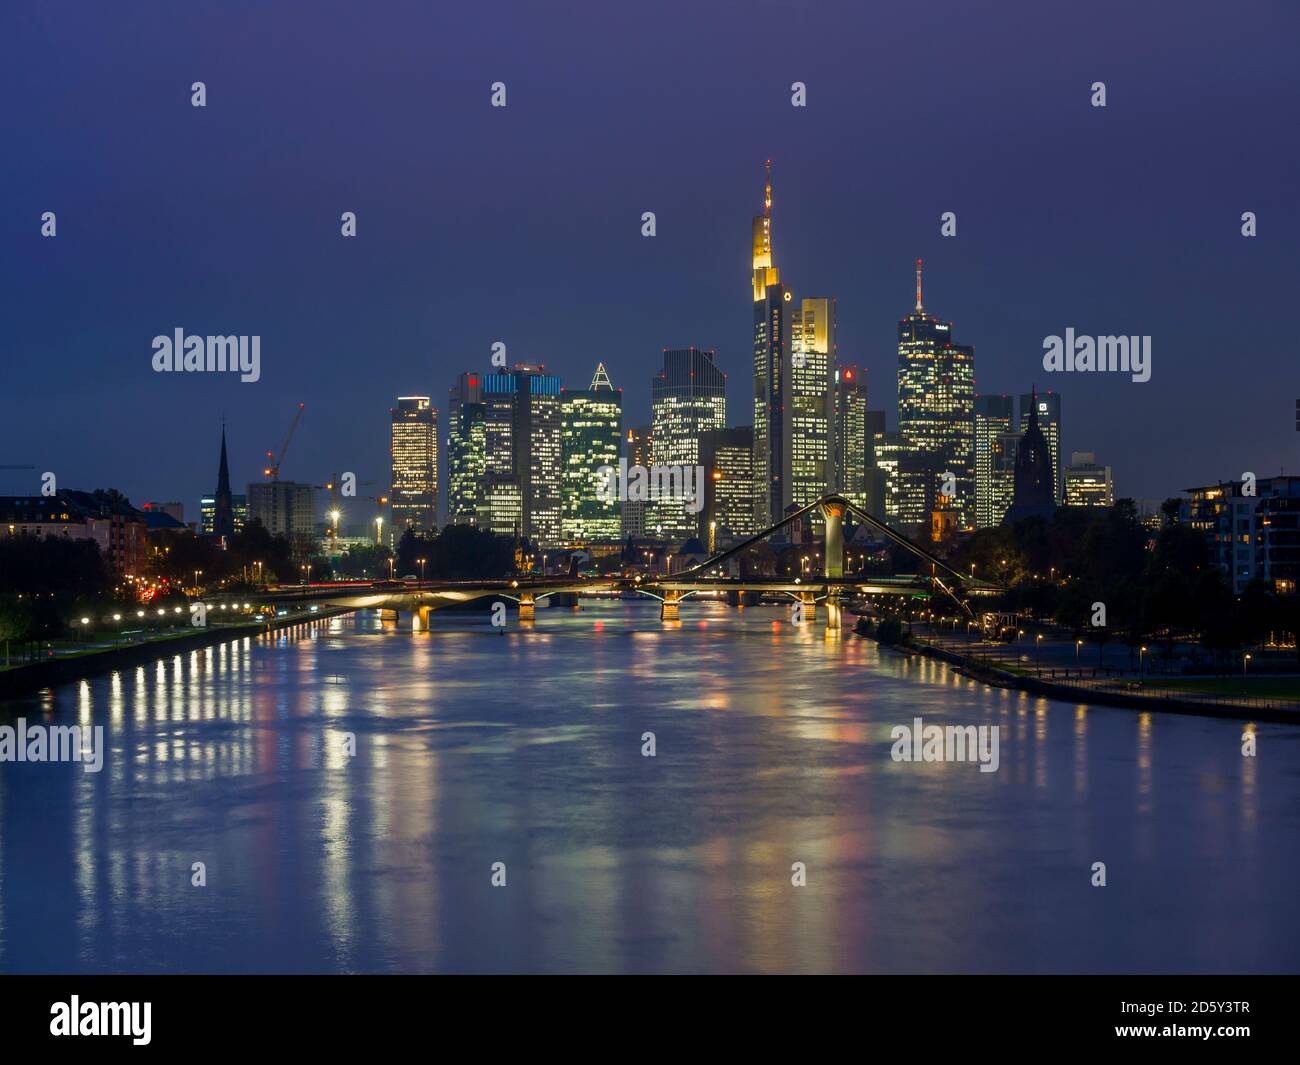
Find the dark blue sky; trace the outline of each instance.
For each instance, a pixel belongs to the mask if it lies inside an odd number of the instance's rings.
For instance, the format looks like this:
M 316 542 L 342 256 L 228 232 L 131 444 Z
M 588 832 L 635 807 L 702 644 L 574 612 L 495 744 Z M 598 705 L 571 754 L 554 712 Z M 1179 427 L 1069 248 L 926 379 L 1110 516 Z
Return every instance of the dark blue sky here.
M 430 393 L 441 410 L 456 372 L 487 367 L 493 341 L 584 388 L 598 359 L 606 363 L 632 423 L 648 421 L 649 384 L 664 346 L 711 346 L 729 377 L 729 421 L 750 421 L 749 220 L 760 204 L 763 159 L 774 158 L 776 261 L 796 294 L 838 296 L 841 360 L 868 368 L 873 406 L 896 418 L 895 329 L 912 304 L 912 260 L 926 258 L 926 309 L 954 322 L 957 341 L 974 345 L 980 392 L 1050 387 L 1063 394 L 1065 450 L 1092 450 L 1115 469 L 1119 493 L 1157 500 L 1193 482 L 1300 467 L 1293 409 L 1300 387 L 1293 317 L 1297 290 L 1297 4 L 1286 2 L 904 4 L 820 3 L 280 3 L 5 4 L 0 20 L 4 114 L 0 168 L 4 356 L 0 379 L 0 463 L 30 462 L 70 487 L 116 486 L 135 499 L 183 499 L 193 520 L 199 495 L 214 486 L 220 415 L 227 414 L 235 483 L 257 477 L 263 450 L 278 447 L 298 400 L 308 406 L 282 475 L 318 483 L 342 469 L 387 482 L 387 411 L 397 394 Z M 180 326 L 193 333 L 261 334 L 261 382 L 151 371 L 151 338 Z M 1082 334 L 1151 334 L 1153 378 L 1043 373 L 1042 338 L 1070 326 Z M 0 473 L 0 493 L 35 490 L 35 476 Z M 358 212 L 358 239 L 339 236 L 342 211 Z M 958 237 L 939 237 L 940 213 L 957 212 Z M 507 83 L 508 107 L 489 107 L 489 84 Z M 808 84 L 808 108 L 789 105 L 793 80 Z M 1239 235 L 1244 210 L 1258 213 L 1259 237 Z M 189 106 L 193 81 L 207 83 L 207 109 Z M 58 237 L 38 235 L 45 210 L 58 213 Z M 1093 81 L 1107 83 L 1108 107 L 1089 106 Z M 657 212 L 658 237 L 640 236 L 640 215 Z

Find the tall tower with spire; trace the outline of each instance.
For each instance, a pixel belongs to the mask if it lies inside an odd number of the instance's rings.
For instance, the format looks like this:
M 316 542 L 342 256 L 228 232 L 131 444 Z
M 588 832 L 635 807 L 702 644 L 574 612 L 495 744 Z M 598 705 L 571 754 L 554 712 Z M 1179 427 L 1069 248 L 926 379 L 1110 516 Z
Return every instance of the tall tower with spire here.
M 899 323 L 898 403 L 899 431 L 907 444 L 899 466 L 899 498 L 894 501 L 894 510 L 901 525 L 928 524 L 932 510 L 955 508 L 959 525 L 972 528 L 975 520 L 974 394 L 974 347 L 953 344 L 952 322 L 943 322 L 924 311 L 922 292 L 922 260 L 917 258 L 915 311 Z M 951 496 L 942 490 L 947 486 L 952 488 Z
M 214 497 L 214 508 L 213 533 L 218 536 L 225 537 L 233 536 L 235 529 L 233 497 L 231 490 L 228 464 L 225 425 L 223 420 L 217 488 Z
M 787 303 L 792 298 L 781 282 L 779 271 L 774 264 L 772 224 L 773 185 L 771 160 L 767 160 L 762 214 L 754 216 L 752 226 L 753 339 L 754 371 L 753 420 L 753 468 L 755 483 L 755 521 L 759 528 L 767 527 L 780 518 L 786 493 L 783 476 L 788 418 L 789 379 L 785 369 L 790 351 L 790 325 Z

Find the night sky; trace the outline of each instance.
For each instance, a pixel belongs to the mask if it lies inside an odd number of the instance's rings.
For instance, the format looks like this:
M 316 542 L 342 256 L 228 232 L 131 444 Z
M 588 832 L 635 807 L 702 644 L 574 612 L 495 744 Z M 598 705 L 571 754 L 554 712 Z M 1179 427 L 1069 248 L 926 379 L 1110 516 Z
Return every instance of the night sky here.
M 188 521 L 215 482 L 221 415 L 227 418 L 235 490 L 259 476 L 262 451 L 279 446 L 298 401 L 307 409 L 281 475 L 318 484 L 343 469 L 387 488 L 388 411 L 398 394 L 431 394 L 440 410 L 459 370 L 487 370 L 493 341 L 584 388 L 603 359 L 633 425 L 649 422 L 649 385 L 664 347 L 713 347 L 728 378 L 729 422 L 751 421 L 750 217 L 760 209 L 763 160 L 775 161 L 775 260 L 796 296 L 838 297 L 840 361 L 868 369 L 871 402 L 896 426 L 896 327 L 912 307 L 913 259 L 926 259 L 926 306 L 975 349 L 978 391 L 1019 393 L 1035 383 L 1063 393 L 1064 451 L 1091 450 L 1115 471 L 1118 494 L 1157 500 L 1195 483 L 1300 468 L 1297 349 L 1298 9 L 1293 2 L 900 4 L 826 3 L 280 3 L 5 3 L 1 17 L 0 279 L 5 351 L 0 374 L 0 463 L 33 463 L 35 472 L 0 474 L 0 493 L 35 492 L 46 469 L 66 488 L 118 487 L 135 501 L 182 499 Z M 151 371 L 151 338 L 180 327 L 192 333 L 262 335 L 262 381 Z M 1045 374 L 1041 341 L 1070 325 L 1082 334 L 1151 334 L 1153 379 L 1141 385 L 1120 374 Z M 358 213 L 358 238 L 340 236 L 340 213 Z M 491 82 L 507 83 L 508 107 L 489 107 Z M 940 213 L 957 212 L 958 236 L 940 237 Z M 58 237 L 40 237 L 42 212 L 57 212 Z M 1259 237 L 1242 238 L 1240 215 L 1257 212 Z M 206 82 L 208 107 L 190 106 L 191 82 Z M 641 237 L 641 212 L 657 213 L 658 236 Z M 794 80 L 807 83 L 808 107 L 790 106 Z M 1107 83 L 1107 108 L 1089 105 L 1095 80 Z

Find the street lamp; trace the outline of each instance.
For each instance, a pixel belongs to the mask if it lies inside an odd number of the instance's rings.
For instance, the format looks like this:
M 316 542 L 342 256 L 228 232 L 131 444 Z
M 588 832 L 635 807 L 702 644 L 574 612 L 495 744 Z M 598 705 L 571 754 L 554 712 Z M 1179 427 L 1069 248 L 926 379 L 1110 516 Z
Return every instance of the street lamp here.
M 1077 639 L 1076 640 L 1076 661 L 1079 661 L 1080 656 L 1080 652 L 1082 641 Z
M 1248 653 L 1243 654 L 1243 687 L 1245 688 L 1247 684 L 1247 664 L 1251 659 L 1252 656 Z
M 1143 670 L 1144 656 L 1147 651 L 1147 647 L 1141 646 L 1139 651 L 1139 680 L 1142 681 L 1143 677 Z
M 426 559 L 422 557 L 416 560 L 420 568 L 420 578 L 423 583 L 425 572 Z

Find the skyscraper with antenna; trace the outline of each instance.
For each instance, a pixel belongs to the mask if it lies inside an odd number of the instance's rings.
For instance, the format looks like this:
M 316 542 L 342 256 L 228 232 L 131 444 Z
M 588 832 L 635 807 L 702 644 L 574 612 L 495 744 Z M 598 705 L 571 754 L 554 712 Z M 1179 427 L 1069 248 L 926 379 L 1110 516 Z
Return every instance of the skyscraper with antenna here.
M 763 210 L 752 222 L 753 338 L 754 376 L 753 413 L 753 471 L 755 482 L 755 517 L 758 528 L 768 527 L 781 517 L 783 506 L 783 458 L 785 454 L 789 379 L 785 370 L 790 352 L 790 318 L 786 304 L 792 298 L 781 282 L 779 271 L 774 264 L 772 224 L 773 182 L 771 159 L 766 164 Z
M 953 344 L 952 322 L 943 322 L 925 312 L 922 294 L 922 259 L 916 259 L 915 311 L 899 323 L 898 403 L 899 429 L 911 454 L 911 473 L 902 473 L 898 517 L 900 525 L 929 524 L 929 513 L 937 508 L 955 508 L 960 527 L 973 527 L 975 518 L 974 405 L 975 388 L 973 347 Z M 952 496 L 942 492 L 945 484 L 952 484 Z

